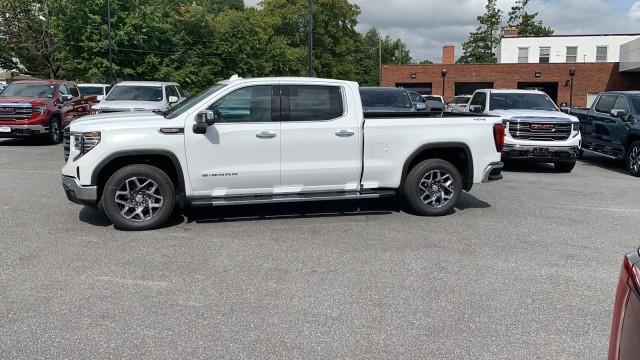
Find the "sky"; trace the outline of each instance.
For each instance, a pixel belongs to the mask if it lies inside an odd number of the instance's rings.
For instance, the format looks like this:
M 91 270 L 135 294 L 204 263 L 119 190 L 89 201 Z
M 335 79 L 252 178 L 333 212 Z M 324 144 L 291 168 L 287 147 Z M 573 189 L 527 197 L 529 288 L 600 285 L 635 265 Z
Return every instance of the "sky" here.
M 461 45 L 467 38 L 469 32 L 474 30 L 477 25 L 476 16 L 483 13 L 487 0 L 348 0 L 360 6 L 361 12 L 359 19 L 358 30 L 363 31 L 375 26 L 382 34 L 400 38 L 410 47 L 412 57 L 417 60 L 428 59 L 438 63 L 441 59 L 442 46 L 446 44 L 456 44 L 456 57 L 460 55 L 462 50 Z M 530 11 L 539 13 L 538 18 L 554 29 L 557 34 L 640 33 L 640 0 L 530 0 Z M 498 0 L 498 5 L 506 14 L 515 0 Z M 247 6 L 256 6 L 259 0 L 244 0 Z

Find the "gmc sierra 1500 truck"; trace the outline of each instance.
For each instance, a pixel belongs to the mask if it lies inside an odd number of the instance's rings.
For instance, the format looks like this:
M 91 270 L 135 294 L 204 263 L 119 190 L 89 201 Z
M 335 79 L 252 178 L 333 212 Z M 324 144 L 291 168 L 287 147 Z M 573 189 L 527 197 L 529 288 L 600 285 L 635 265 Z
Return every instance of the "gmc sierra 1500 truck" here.
M 503 154 L 503 159 L 536 162 L 553 163 L 558 172 L 571 172 L 575 165 L 581 142 L 581 138 L 578 118 L 561 112 L 554 103 L 544 92 L 532 90 L 494 89 L 483 89 L 475 92 L 469 103 L 469 111 L 473 113 L 501 116 L 507 129 Z
M 422 215 L 443 215 L 449 213 L 460 199 L 462 190 L 470 191 L 472 184 L 500 179 L 503 164 L 499 161 L 505 132 L 501 117 L 475 115 L 446 116 L 414 112 L 364 112 L 357 82 L 309 78 L 272 78 L 250 79 L 231 78 L 165 112 L 131 112 L 96 115 L 74 122 L 65 132 L 67 137 L 66 163 L 62 170 L 62 184 L 68 198 L 75 203 L 101 206 L 110 220 L 120 229 L 141 230 L 158 227 L 167 220 L 176 206 L 217 206 L 266 203 L 376 198 L 401 193 L 415 213 Z
M 640 176 L 640 118 L 640 90 L 630 92 L 608 92 L 598 95 L 591 108 L 587 109 L 570 109 L 569 112 L 580 120 L 583 137 L 582 151 L 591 152 L 613 159 L 624 159 L 630 173 L 634 176 Z
M 97 98 L 83 96 L 74 82 L 53 80 L 37 81 L 19 81 L 9 84 L 5 90 L 0 94 L 0 138 L 13 138 L 31 136 L 45 136 L 50 144 L 58 144 L 62 138 L 62 129 L 72 121 L 89 113 L 92 105 L 97 102 Z

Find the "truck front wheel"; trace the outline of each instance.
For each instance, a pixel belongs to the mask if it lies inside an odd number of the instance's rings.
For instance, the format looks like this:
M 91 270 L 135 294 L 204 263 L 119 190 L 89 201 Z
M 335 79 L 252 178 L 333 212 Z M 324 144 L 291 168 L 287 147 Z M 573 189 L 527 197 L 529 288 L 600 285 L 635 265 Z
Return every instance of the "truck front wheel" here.
M 47 140 L 50 145 L 55 145 L 60 143 L 62 138 L 62 130 L 61 123 L 60 119 L 56 117 L 52 117 L 49 124 L 49 131 L 48 135 Z
M 640 141 L 636 141 L 630 145 L 626 158 L 627 167 L 632 176 L 640 177 Z
M 420 215 L 427 216 L 439 216 L 449 214 L 460 198 L 463 185 L 462 177 L 458 169 L 449 162 L 439 159 L 430 159 L 421 162 L 414 166 L 405 179 L 403 192 L 407 202 L 413 211 Z
M 557 172 L 567 173 L 571 172 L 574 168 L 576 164 L 576 160 L 572 160 L 574 161 L 558 161 L 554 163 L 554 166 Z
M 167 221 L 173 212 L 175 201 L 175 187 L 169 176 L 163 171 L 153 166 L 141 164 L 137 164 L 124 167 L 115 172 L 106 182 L 102 197 L 102 205 L 107 216 L 117 228 L 125 230 L 147 230 L 159 227 Z

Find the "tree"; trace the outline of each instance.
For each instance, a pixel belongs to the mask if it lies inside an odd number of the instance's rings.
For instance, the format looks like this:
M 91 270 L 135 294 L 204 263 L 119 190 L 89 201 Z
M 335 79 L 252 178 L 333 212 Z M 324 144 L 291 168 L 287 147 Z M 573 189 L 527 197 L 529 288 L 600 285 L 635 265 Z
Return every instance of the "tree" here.
M 55 15 L 62 5 L 59 0 L 28 1 L 24 0 L 2 0 L 0 4 L 0 50 L 0 68 L 18 71 L 25 74 L 41 77 L 55 78 L 60 70 L 60 65 L 58 61 L 61 50 L 58 43 L 59 27 L 60 23 L 56 20 Z
M 488 0 L 485 13 L 477 17 L 479 24 L 475 31 L 471 32 L 467 41 L 462 45 L 463 49 L 463 55 L 459 58 L 458 63 L 493 63 L 497 62 L 495 52 L 500 40 L 500 30 L 502 19 L 502 11 L 496 7 L 496 0 Z
M 508 14 L 508 26 L 518 28 L 519 36 L 549 36 L 553 34 L 554 30 L 543 25 L 542 21 L 536 19 L 538 13 L 527 13 L 527 7 L 530 0 L 516 0 L 516 3 L 511 8 Z
M 427 65 L 430 64 L 434 64 L 431 60 L 427 59 L 421 61 L 417 64 Z

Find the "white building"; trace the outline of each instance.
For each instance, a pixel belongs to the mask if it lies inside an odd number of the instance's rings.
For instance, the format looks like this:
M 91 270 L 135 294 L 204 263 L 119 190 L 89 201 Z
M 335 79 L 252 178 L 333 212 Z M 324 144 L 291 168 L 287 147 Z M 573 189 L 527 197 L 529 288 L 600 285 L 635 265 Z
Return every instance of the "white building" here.
M 640 71 L 640 34 L 582 35 L 554 35 L 546 37 L 518 37 L 516 29 L 506 29 L 504 36 L 501 40 L 497 53 L 499 63 L 587 63 L 606 62 L 621 62 L 630 63 L 628 70 L 636 69 Z

